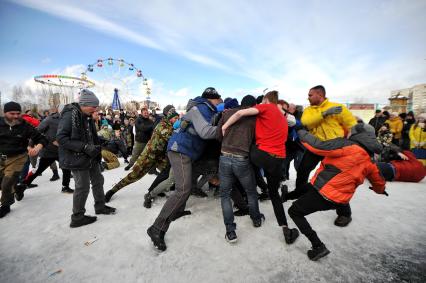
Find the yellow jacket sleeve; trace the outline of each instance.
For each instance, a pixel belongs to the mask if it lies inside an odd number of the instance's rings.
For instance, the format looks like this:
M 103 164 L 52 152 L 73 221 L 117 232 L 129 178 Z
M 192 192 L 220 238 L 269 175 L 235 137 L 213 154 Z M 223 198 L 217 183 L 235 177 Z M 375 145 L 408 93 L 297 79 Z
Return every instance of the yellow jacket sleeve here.
M 310 108 L 306 108 L 302 115 L 301 119 L 301 123 L 309 129 L 315 128 L 317 126 L 322 122 L 323 118 L 322 113 L 320 108 L 316 108 L 308 107 Z

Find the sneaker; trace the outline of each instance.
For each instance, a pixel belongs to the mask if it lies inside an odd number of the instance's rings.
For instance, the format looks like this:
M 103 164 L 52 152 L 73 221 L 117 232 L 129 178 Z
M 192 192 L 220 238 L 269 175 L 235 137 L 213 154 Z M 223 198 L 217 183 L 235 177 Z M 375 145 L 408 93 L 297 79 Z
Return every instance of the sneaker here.
M 67 186 L 63 186 L 61 191 L 62 193 L 73 194 L 74 190 L 70 188 Z
M 152 206 L 152 201 L 153 199 L 151 195 L 149 194 L 151 193 L 148 193 L 144 195 L 144 201 L 143 206 L 146 208 L 151 208 Z
M 313 261 L 316 261 L 321 258 L 329 254 L 330 252 L 323 243 L 321 246 L 316 247 L 312 247 L 312 249 L 307 251 L 308 258 Z
M 133 166 L 129 164 L 130 165 L 128 165 L 123 169 L 126 171 L 131 170 L 129 169 Z
M 258 194 L 258 199 L 261 201 L 268 200 L 270 199 L 268 193 L 264 192 L 260 193 L 262 194 Z
M 55 181 L 60 179 L 60 176 L 58 174 L 54 174 L 49 180 L 50 181 Z
M 28 187 L 26 188 L 34 188 L 39 186 L 36 184 L 30 184 L 26 186 Z
M 337 226 L 342 227 L 346 227 L 352 220 L 353 219 L 349 216 L 350 217 L 344 216 L 338 216 L 335 221 L 334 224 Z
M 14 193 L 15 198 L 17 201 L 21 201 L 24 197 L 24 192 L 26 188 L 26 185 L 24 184 L 19 184 L 15 185 L 15 195 Z
M 112 207 L 105 205 L 103 209 L 99 210 L 97 210 L 94 212 L 98 215 L 99 214 L 109 215 L 112 215 L 116 213 L 116 209 Z
M 239 209 L 234 212 L 234 216 L 241 217 L 239 216 L 244 216 L 249 214 L 249 212 L 248 208 L 244 209 Z
M 154 245 L 157 249 L 161 251 L 165 251 L 167 248 L 166 243 L 165 245 L 164 236 L 166 234 L 153 226 L 151 226 L 147 229 L 147 233 L 148 235 L 151 239 Z
M 192 190 L 191 191 L 191 195 L 193 195 L 197 197 L 204 198 L 209 196 L 201 189 L 197 188 L 196 188 Z
M 108 203 L 111 199 L 111 198 L 116 192 L 112 190 L 109 190 L 105 195 L 105 202 Z
M 291 244 L 295 242 L 295 241 L 298 237 L 299 236 L 299 232 L 296 228 L 290 229 L 287 227 L 283 227 L 283 232 L 285 239 L 285 240 L 287 244 Z
M 238 239 L 237 235 L 235 231 L 229 231 L 231 232 L 226 232 L 225 237 L 226 240 L 230 243 L 236 243 Z
M 10 206 L 8 205 L 2 205 L 0 208 L 0 218 L 2 218 L 7 215 L 10 211 Z
M 92 216 L 84 215 L 84 217 L 82 219 L 78 220 L 72 220 L 69 227 L 74 228 L 90 224 L 96 221 L 97 219 L 97 217 L 96 216 Z
M 263 222 L 265 221 L 265 217 L 264 214 L 260 214 L 260 217 L 257 219 L 252 219 L 253 226 L 257 228 L 260 227 L 261 227 L 262 223 Z

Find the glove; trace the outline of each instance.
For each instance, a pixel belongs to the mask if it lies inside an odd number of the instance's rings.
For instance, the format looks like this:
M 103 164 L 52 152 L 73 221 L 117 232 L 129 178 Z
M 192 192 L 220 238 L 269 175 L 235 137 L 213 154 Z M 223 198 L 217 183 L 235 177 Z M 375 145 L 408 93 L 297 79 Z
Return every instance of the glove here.
M 101 146 L 97 145 L 88 144 L 84 146 L 83 152 L 85 153 L 92 158 L 93 158 L 100 154 L 101 150 Z
M 322 116 L 325 117 L 331 115 L 340 114 L 342 111 L 342 106 L 334 106 L 336 107 L 332 107 L 323 112 L 322 111 Z
M 384 190 L 382 194 L 383 194 L 387 196 L 389 196 L 387 192 Z M 373 187 L 369 187 L 369 189 L 374 190 Z

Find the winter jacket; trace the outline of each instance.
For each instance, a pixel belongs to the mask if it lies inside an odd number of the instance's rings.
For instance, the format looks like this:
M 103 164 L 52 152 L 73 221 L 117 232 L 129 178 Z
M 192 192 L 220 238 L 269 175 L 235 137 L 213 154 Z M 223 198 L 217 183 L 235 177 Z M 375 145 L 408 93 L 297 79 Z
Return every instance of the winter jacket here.
M 65 106 L 61 114 L 61 119 L 58 127 L 57 138 L 59 145 L 59 164 L 62 169 L 77 170 L 86 170 L 99 165 L 101 158 L 100 149 L 98 154 L 94 157 L 91 157 L 84 152 L 84 147 L 87 145 L 96 145 L 100 147 L 100 142 L 97 135 L 95 125 L 93 119 L 82 112 L 78 103 L 73 103 Z
M 419 148 L 421 148 L 426 149 L 426 129 L 424 129 L 418 126 L 414 125 L 410 128 L 409 132 L 410 144 L 410 149 Z
M 106 141 L 105 144 L 103 144 L 102 148 L 111 152 L 115 154 L 117 154 L 120 152 L 122 156 L 123 156 L 126 160 L 128 156 L 127 153 L 127 148 L 123 140 L 115 137 L 111 139 Z
M 375 128 L 375 133 L 377 134 L 382 126 L 386 120 L 386 117 L 373 117 L 369 122 L 369 124 Z
M 26 152 L 29 144 L 30 138 L 34 144 L 41 144 L 45 147 L 48 143 L 48 140 L 35 128 L 22 119 L 19 120 L 18 124 L 11 126 L 7 124 L 4 117 L 0 117 L 0 154 L 9 156 L 7 157 L 18 155 Z
M 148 118 L 145 118 L 141 116 L 140 116 L 136 119 L 135 124 L 135 132 L 136 130 L 135 139 L 136 141 L 142 143 L 147 143 L 150 139 L 154 128 L 154 124 L 153 121 Z
M 316 106 L 310 106 L 305 109 L 302 116 L 301 121 L 303 125 L 307 127 L 310 133 L 311 133 L 316 137 L 323 141 L 346 136 L 344 132 L 348 132 L 357 122 L 355 118 L 352 114 L 344 105 L 332 102 L 327 99 L 325 99 L 320 105 Z M 321 113 L 332 107 L 336 107 L 337 106 L 341 106 L 343 110 L 340 114 L 327 116 L 324 118 Z
M 410 159 L 406 160 L 394 160 L 390 162 L 395 169 L 394 181 L 409 182 L 420 182 L 426 175 L 426 169 L 420 161 L 416 159 L 415 155 L 411 152 L 407 150 L 401 152 L 406 155 Z
M 250 116 L 244 117 L 238 121 L 227 130 L 227 134 L 224 138 L 222 132 L 222 127 L 231 116 L 235 113 L 241 109 L 239 108 L 224 111 L 218 125 L 217 131 L 216 135 L 218 140 L 222 141 L 222 145 L 221 150 L 223 152 L 245 156 L 249 155 L 251 145 L 254 143 L 255 130 L 256 120 L 256 116 Z
M 194 161 L 200 158 L 206 146 L 205 139 L 214 139 L 216 135 L 216 126 L 212 126 L 210 122 L 211 122 L 213 116 L 217 111 L 215 106 L 213 105 L 205 98 L 198 97 L 190 101 L 187 107 L 187 113 L 182 117 L 182 121 L 180 127 L 174 131 L 169 141 L 167 150 L 181 153 L 189 157 Z
M 392 134 L 394 139 L 400 139 L 403 127 L 403 123 L 400 117 L 396 117 L 386 120 L 386 122 L 384 122 L 389 124 L 389 128 Z
M 340 204 L 347 204 L 350 200 L 355 192 L 356 188 L 364 182 L 366 177 L 372 185 L 373 190 L 378 193 L 383 193 L 385 189 L 385 181 L 380 172 L 376 164 L 372 162 L 372 155 L 381 151 L 382 147 L 377 141 L 374 135 L 369 134 L 365 132 L 353 135 L 348 139 L 342 138 L 338 138 L 326 141 L 322 141 L 310 134 L 304 130 L 298 130 L 299 137 L 306 149 L 316 154 L 324 157 L 319 168 L 311 180 L 311 184 L 315 187 L 324 198 L 333 202 Z
M 42 149 L 40 153 L 40 157 L 47 158 L 58 158 L 58 146 L 54 145 L 53 142 L 56 141 L 56 136 L 59 123 L 60 119 L 60 114 L 58 113 L 53 113 L 46 117 L 40 124 L 37 128 L 42 134 L 44 134 L 49 141 L 48 145 L 44 148 Z

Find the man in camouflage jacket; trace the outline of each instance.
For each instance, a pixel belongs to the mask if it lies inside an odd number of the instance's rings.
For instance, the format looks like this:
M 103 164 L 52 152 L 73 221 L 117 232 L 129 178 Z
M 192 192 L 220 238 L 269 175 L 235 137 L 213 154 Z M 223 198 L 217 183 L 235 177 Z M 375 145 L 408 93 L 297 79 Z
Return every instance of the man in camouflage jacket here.
M 173 123 L 178 119 L 178 115 L 175 109 L 172 105 L 168 105 L 163 109 L 164 117 L 156 127 L 151 137 L 140 156 L 138 158 L 130 173 L 122 179 L 110 190 L 104 195 L 107 203 L 115 193 L 126 186 L 139 180 L 149 172 L 151 168 L 158 168 L 161 170 L 167 166 L 168 162 L 166 153 L 168 141 L 173 132 Z

